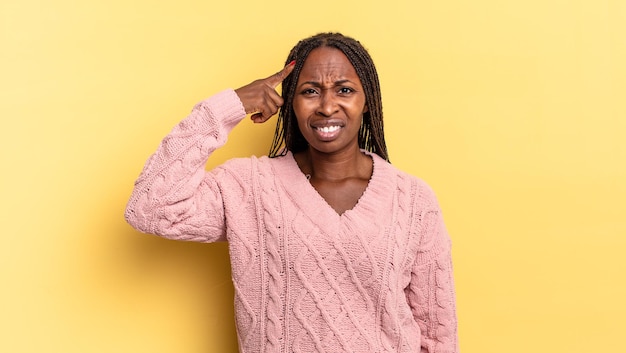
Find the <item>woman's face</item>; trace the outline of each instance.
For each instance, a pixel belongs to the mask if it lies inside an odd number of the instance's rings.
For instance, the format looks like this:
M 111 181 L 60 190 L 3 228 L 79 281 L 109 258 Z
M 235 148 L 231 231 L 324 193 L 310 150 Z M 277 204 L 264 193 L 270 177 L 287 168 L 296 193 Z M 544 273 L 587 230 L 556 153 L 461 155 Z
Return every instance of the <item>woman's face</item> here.
M 343 52 L 335 48 L 329 47 L 320 47 L 311 51 L 304 64 L 297 81 L 293 107 L 300 131 L 309 144 L 310 148 L 326 153 L 336 153 L 353 149 L 358 149 L 358 133 L 363 115 L 367 110 L 364 91 L 360 80 L 353 66 Z

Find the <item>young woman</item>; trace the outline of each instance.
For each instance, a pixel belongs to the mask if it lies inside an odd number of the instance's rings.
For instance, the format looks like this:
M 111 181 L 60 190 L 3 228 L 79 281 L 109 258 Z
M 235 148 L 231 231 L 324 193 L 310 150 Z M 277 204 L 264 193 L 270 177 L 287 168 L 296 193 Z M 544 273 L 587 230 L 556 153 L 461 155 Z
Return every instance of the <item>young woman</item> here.
M 154 155 L 150 157 L 137 181 L 125 213 L 127 221 L 138 230 L 174 239 L 205 242 L 228 241 L 235 292 L 235 310 L 240 352 L 382 352 L 429 353 L 458 352 L 455 301 L 449 240 L 435 195 L 423 181 L 398 170 L 389 163 L 384 139 L 380 89 L 375 67 L 368 53 L 358 41 L 337 33 L 323 33 L 300 41 L 289 54 L 286 67 L 278 73 L 235 90 L 226 90 L 196 105 L 191 114 L 167 135 Z M 209 172 L 203 169 L 212 152 L 224 144 L 231 129 L 249 114 L 255 123 L 263 123 L 280 110 L 276 132 L 269 156 L 233 159 Z M 282 81 L 282 97 L 274 90 Z

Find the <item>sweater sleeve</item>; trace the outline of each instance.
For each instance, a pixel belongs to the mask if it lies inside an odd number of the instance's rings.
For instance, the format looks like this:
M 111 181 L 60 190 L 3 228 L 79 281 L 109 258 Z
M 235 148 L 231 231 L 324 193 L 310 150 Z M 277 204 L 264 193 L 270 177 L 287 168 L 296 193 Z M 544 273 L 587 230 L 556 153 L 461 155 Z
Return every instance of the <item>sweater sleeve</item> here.
M 417 232 L 420 238 L 418 252 L 412 267 L 410 284 L 406 290 L 407 299 L 421 332 L 421 353 L 458 353 L 457 322 L 451 252 L 451 242 L 444 224 L 442 215 L 434 195 L 429 188 L 427 206 L 421 210 L 417 216 L 419 220 L 419 226 Z
M 225 90 L 201 102 L 194 107 L 190 115 L 179 123 L 162 141 L 157 150 L 147 161 L 136 182 L 125 212 L 125 217 L 128 223 L 141 232 L 155 234 L 171 239 L 207 242 L 225 240 L 225 228 L 223 200 L 219 183 L 219 172 L 209 173 L 205 171 L 205 165 L 211 153 L 225 144 L 228 134 L 246 115 L 242 104 L 233 90 Z

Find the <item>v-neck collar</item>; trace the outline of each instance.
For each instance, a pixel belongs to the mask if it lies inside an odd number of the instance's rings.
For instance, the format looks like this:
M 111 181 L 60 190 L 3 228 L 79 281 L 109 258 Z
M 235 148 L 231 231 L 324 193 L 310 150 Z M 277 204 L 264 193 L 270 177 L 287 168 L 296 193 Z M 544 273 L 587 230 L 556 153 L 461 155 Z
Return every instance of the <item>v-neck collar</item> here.
M 366 188 L 354 207 L 339 215 L 316 190 L 299 168 L 293 154 L 289 151 L 286 155 L 275 159 L 274 168 L 278 179 L 294 203 L 313 221 L 321 228 L 327 231 L 338 230 L 337 226 L 341 223 L 351 222 L 357 222 L 361 224 L 368 224 L 373 221 L 377 221 L 388 217 L 388 212 L 384 212 L 381 208 L 389 208 L 392 203 L 393 191 L 395 184 L 395 180 L 392 166 L 376 154 L 362 151 L 373 159 L 373 172 Z

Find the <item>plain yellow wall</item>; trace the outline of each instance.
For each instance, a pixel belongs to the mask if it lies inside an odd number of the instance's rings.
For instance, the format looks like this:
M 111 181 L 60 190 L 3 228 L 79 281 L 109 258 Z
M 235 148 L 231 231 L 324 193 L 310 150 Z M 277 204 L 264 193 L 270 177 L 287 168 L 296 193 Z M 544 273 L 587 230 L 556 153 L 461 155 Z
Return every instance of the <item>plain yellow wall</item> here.
M 0 352 L 18 352 L 236 352 L 228 256 L 225 244 L 178 243 L 136 233 L 123 221 L 123 208 L 144 162 L 162 138 L 200 100 L 227 87 L 236 87 L 279 70 L 289 50 L 298 39 L 323 31 L 341 31 L 362 40 L 378 64 L 382 84 L 388 142 L 393 164 L 430 182 L 438 194 L 453 239 L 462 353 L 592 352 L 625 352 L 626 344 L 626 2 L 622 0 L 561 0 L 293 1 L 137 1 L 20 0 L 0 3 L 0 59 L 2 239 L 0 249 Z M 227 146 L 216 154 L 209 167 L 232 157 L 266 153 L 274 126 L 255 126 L 247 121 L 236 128 Z

